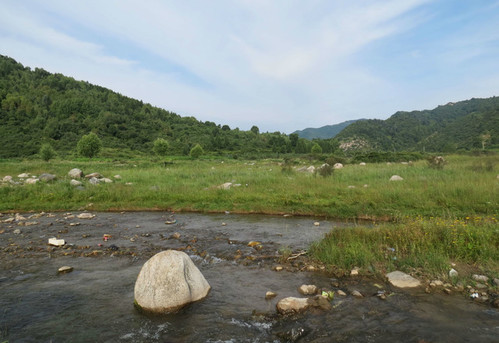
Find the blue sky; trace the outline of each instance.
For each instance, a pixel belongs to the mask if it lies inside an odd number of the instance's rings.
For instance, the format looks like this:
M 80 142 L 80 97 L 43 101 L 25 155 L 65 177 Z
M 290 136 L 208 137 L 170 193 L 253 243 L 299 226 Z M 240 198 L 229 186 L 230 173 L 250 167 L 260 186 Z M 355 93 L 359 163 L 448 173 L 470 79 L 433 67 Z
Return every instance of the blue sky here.
M 0 4 L 0 54 L 10 56 L 26 66 L 42 68 L 100 85 L 182 115 L 246 130 L 255 124 L 263 131 L 279 131 L 288 133 L 309 127 L 319 127 L 359 118 L 387 118 L 395 112 L 429 109 L 448 102 L 499 95 L 499 0 L 309 0 L 305 1 L 285 0 L 187 0 L 183 1 L 137 0 L 78 1 L 72 0 L 2 0 Z

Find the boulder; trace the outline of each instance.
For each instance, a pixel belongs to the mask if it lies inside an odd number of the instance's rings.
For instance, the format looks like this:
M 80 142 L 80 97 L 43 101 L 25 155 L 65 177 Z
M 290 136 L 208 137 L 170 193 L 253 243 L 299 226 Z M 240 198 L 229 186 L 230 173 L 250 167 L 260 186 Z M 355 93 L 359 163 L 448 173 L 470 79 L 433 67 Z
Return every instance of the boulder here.
M 96 216 L 92 214 L 87 212 L 84 212 L 79 214 L 78 213 L 77 218 L 82 219 L 91 219 L 95 217 Z
M 94 177 L 93 177 L 89 179 L 89 183 L 93 185 L 97 185 L 101 182 L 100 181 L 98 178 Z
M 103 178 L 99 181 L 101 181 L 105 183 L 113 183 L 113 181 L 111 179 L 107 178 Z
M 314 173 L 316 168 L 314 166 L 310 166 L 305 170 L 310 173 Z
M 299 292 L 304 295 L 313 295 L 317 293 L 318 291 L 318 287 L 314 285 L 301 285 L 298 289 Z
M 452 268 L 449 272 L 449 277 L 454 278 L 458 276 L 458 272 L 454 269 Z
M 396 287 L 403 288 L 410 288 L 417 287 L 421 285 L 420 281 L 416 279 L 411 276 L 400 271 L 393 271 L 395 272 L 388 273 L 386 276 L 391 284 Z
M 9 175 L 5 176 L 4 176 L 2 180 L 4 182 L 11 182 L 13 179 L 13 177 Z
M 99 173 L 96 172 L 92 173 L 85 175 L 85 178 L 90 179 L 95 178 L 99 178 L 97 179 L 104 177 Z
M 231 188 L 232 184 L 231 182 L 228 182 L 223 184 L 217 187 L 220 189 L 225 190 L 229 190 Z
M 360 162 L 359 165 L 362 166 L 366 166 L 366 163 L 364 162 Z
M 388 180 L 393 181 L 401 181 L 404 179 L 398 175 L 394 175 Z
M 58 269 L 58 273 L 61 274 L 69 273 L 73 271 L 73 267 L 67 266 L 63 266 Z
M 68 176 L 73 179 L 82 178 L 84 175 L 83 171 L 77 168 L 73 168 L 68 172 Z
M 310 307 L 310 305 L 307 298 L 287 297 L 279 300 L 276 306 L 277 311 L 282 314 L 299 313 L 304 311 Z
M 40 180 L 36 178 L 29 178 L 27 179 L 26 179 L 25 183 L 28 184 L 35 184 Z
M 333 165 L 333 169 L 340 169 L 344 167 L 343 164 L 339 163 L 337 163 Z
M 134 294 L 136 306 L 143 311 L 155 313 L 163 313 L 172 312 L 177 310 L 192 302 L 200 300 L 206 297 L 211 287 L 199 270 L 186 253 L 173 250 L 166 250 L 155 255 L 144 264 L 139 274 L 135 285 Z
M 40 175 L 39 178 L 40 181 L 48 182 L 52 181 L 56 179 L 56 176 L 52 174 L 46 173 L 44 173 Z
M 29 174 L 27 173 L 22 173 L 18 175 L 18 178 L 28 178 L 29 176 Z

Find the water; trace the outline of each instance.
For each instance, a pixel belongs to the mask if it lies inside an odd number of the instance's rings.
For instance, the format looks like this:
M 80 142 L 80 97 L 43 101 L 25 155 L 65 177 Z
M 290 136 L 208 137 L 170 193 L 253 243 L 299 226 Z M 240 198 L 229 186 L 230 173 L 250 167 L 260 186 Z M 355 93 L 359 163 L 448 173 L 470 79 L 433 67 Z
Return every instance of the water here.
M 0 224 L 1 255 L 0 280 L 0 341 L 19 342 L 284 342 L 294 340 L 303 342 L 499 342 L 499 312 L 484 305 L 477 304 L 459 295 L 425 294 L 422 289 L 410 292 L 393 289 L 383 283 L 385 289 L 394 293 L 384 301 L 372 295 L 378 290 L 370 280 L 339 279 L 340 287 L 348 294 L 355 288 L 367 296 L 361 299 L 336 296 L 331 312 L 312 311 L 291 318 L 283 318 L 275 315 L 275 305 L 278 299 L 288 296 L 300 296 L 296 288 L 303 284 L 312 284 L 332 290 L 331 280 L 326 274 L 307 272 L 274 272 L 271 267 L 277 262 L 267 259 L 246 260 L 244 256 L 271 255 L 283 245 L 298 251 L 336 226 L 345 224 L 322 221 L 319 227 L 313 225 L 314 219 L 252 216 L 180 214 L 174 226 L 164 224 L 166 213 L 99 213 L 93 220 L 64 219 L 63 213 L 54 218 L 40 218 L 37 226 L 21 227 L 22 235 L 15 235 L 7 224 Z M 158 250 L 191 246 L 187 251 L 212 287 L 208 297 L 183 309 L 179 313 L 162 316 L 146 316 L 137 312 L 133 306 L 133 291 L 135 280 L 144 262 Z M 46 240 L 55 234 L 75 245 L 73 249 L 47 249 Z M 258 252 L 246 245 L 249 240 L 261 241 L 265 249 Z M 56 270 L 65 264 L 75 268 L 71 273 L 58 275 Z M 265 300 L 265 293 L 270 290 L 279 294 L 274 300 Z M 105 249 L 112 244 L 119 246 L 121 254 Z M 239 250 L 247 264 L 232 258 Z M 181 234 L 181 239 L 167 239 L 174 231 Z M 107 243 L 101 239 L 104 233 L 114 236 Z M 84 256 L 100 248 L 103 252 L 91 257 Z M 72 222 L 80 222 L 80 226 L 68 226 Z

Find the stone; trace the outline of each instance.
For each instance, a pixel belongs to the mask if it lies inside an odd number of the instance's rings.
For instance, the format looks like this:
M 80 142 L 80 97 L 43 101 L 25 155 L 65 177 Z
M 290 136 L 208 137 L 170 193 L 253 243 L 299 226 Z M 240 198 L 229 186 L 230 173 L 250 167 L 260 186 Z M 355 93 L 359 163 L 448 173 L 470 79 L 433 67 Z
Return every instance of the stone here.
M 228 183 L 225 183 L 221 185 L 218 186 L 219 189 L 225 190 L 229 190 L 231 188 L 232 184 L 231 182 L 226 182 Z
M 266 300 L 269 300 L 275 298 L 277 295 L 277 293 L 271 291 L 267 291 L 265 297 Z
M 73 168 L 68 172 L 68 176 L 73 179 L 82 178 L 84 174 L 83 171 L 77 168 Z
M 365 297 L 357 290 L 355 290 L 351 292 L 352 296 L 356 297 L 357 298 L 361 298 Z
M 93 185 L 97 185 L 101 182 L 100 181 L 98 178 L 94 177 L 93 177 L 89 179 L 89 183 Z
M 400 271 L 393 271 L 395 272 L 388 273 L 386 276 L 391 284 L 396 287 L 403 288 L 410 288 L 417 287 L 421 285 L 420 281 L 416 279 L 411 276 Z
M 29 178 L 25 180 L 25 184 L 36 184 L 39 180 L 40 179 L 34 178 Z
M 117 180 L 121 180 L 123 178 L 119 175 L 114 175 L 113 177 Z
M 492 304 L 494 306 L 492 307 L 499 308 L 499 298 L 495 300 L 494 300 Z
M 18 213 L 16 213 L 15 216 L 15 220 L 18 221 L 23 221 L 27 220 L 26 218 Z
M 347 296 L 347 294 L 343 291 L 339 289 L 339 290 L 336 291 L 336 293 L 340 296 Z
M 173 312 L 183 307 L 188 304 L 202 299 L 206 297 L 211 288 L 207 281 L 199 270 L 194 264 L 188 255 L 180 251 L 168 250 L 159 253 L 155 255 L 144 264 L 137 278 L 134 290 L 135 303 L 138 308 L 146 312 L 159 313 L 166 313 Z
M 101 181 L 105 183 L 113 183 L 113 181 L 111 179 L 107 178 L 103 178 L 99 181 Z
M 19 229 L 15 229 L 13 232 L 13 233 L 18 235 L 21 234 L 21 230 Z
M 454 278 L 458 276 L 458 272 L 454 269 L 452 268 L 449 272 L 449 277 Z
M 493 282 L 495 286 L 499 286 L 499 279 L 497 278 L 496 277 L 493 281 Z
M 12 176 L 8 175 L 6 176 L 4 176 L 2 180 L 4 182 L 11 182 L 13 180 Z
M 82 182 L 74 179 L 73 178 L 70 182 L 70 185 L 73 186 L 78 187 L 76 186 L 81 186 L 82 184 Z
M 304 295 L 313 295 L 317 293 L 318 289 L 318 287 L 314 285 L 301 285 L 298 289 L 299 292 Z
M 29 176 L 29 174 L 27 173 L 22 173 L 18 175 L 18 178 L 28 178 Z
M 314 173 L 316 168 L 313 166 L 309 166 L 306 170 L 306 172 L 313 173 Z
M 82 219 L 91 219 L 95 217 L 96 216 L 88 212 L 84 212 L 82 213 L 77 215 L 77 218 Z
M 307 298 L 288 297 L 282 299 L 277 302 L 276 307 L 278 312 L 282 314 L 300 313 L 304 311 L 310 307 L 310 305 Z
M 250 247 L 254 247 L 260 245 L 261 245 L 261 243 L 257 241 L 251 241 L 246 245 Z
M 394 175 L 388 180 L 391 181 L 401 181 L 404 179 L 398 175 Z
M 344 167 L 342 163 L 336 163 L 333 165 L 333 169 L 342 169 Z
M 320 222 L 314 222 L 314 226 L 320 226 Z
M 52 181 L 56 179 L 56 176 L 52 174 L 46 173 L 44 173 L 39 176 L 39 180 L 44 182 L 48 182 Z
M 90 179 L 95 178 L 99 179 L 103 177 L 100 173 L 95 172 L 93 173 L 92 173 L 85 175 L 85 178 Z
M 362 166 L 366 166 L 366 163 L 364 162 L 360 162 L 359 165 Z
M 283 267 L 281 266 L 277 266 L 273 269 L 276 269 L 274 270 L 278 272 L 283 270 Z
M 484 283 L 488 282 L 489 278 L 487 276 L 483 275 L 473 274 L 472 277 L 473 280 L 481 282 L 486 282 Z
M 65 243 L 64 239 L 58 239 L 54 237 L 53 238 L 49 238 L 48 243 L 49 245 L 56 246 L 61 246 L 65 245 Z
M 74 268 L 69 266 L 63 266 L 58 269 L 58 273 L 62 274 L 67 273 L 68 273 L 72 272 Z
M 440 280 L 434 280 L 430 282 L 430 287 L 442 287 L 444 285 L 442 281 Z
M 351 270 L 350 274 L 351 276 L 355 276 L 359 275 L 359 271 L 360 269 L 359 267 L 355 267 Z

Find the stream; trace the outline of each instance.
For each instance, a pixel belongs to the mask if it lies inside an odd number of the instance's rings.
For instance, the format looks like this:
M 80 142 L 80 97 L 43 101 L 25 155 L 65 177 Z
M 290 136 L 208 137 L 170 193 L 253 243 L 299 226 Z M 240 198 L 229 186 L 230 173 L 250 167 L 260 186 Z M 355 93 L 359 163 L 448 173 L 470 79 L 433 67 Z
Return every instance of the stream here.
M 283 249 L 299 252 L 334 228 L 353 224 L 299 217 L 222 214 L 211 215 L 186 213 L 175 214 L 176 224 L 165 225 L 170 213 L 163 212 L 96 213 L 93 219 L 78 219 L 79 212 L 28 217 L 33 214 L 22 214 L 28 226 L 18 226 L 22 219 L 6 223 L 7 215 L 0 217 L 0 329 L 0 342 L 419 342 L 499 342 L 499 311 L 487 305 L 476 303 L 460 294 L 425 293 L 424 288 L 409 291 L 397 289 L 382 280 L 371 280 L 359 277 L 347 277 L 336 280 L 319 270 L 312 271 L 297 260 L 278 272 L 274 268 L 279 265 L 278 252 Z M 207 297 L 182 309 L 178 313 L 161 316 L 148 316 L 140 313 L 132 306 L 135 280 L 143 264 L 156 253 L 167 249 L 177 249 L 187 252 L 213 288 Z M 278 300 L 288 296 L 302 297 L 296 289 L 303 284 L 313 284 L 324 289 L 345 291 L 346 296 L 335 296 L 330 311 L 313 310 L 295 316 L 283 317 L 276 314 L 275 305 Z M 52 236 L 66 240 L 65 247 L 50 247 L 47 243 Z M 384 301 L 376 297 L 380 282 L 390 296 Z M 71 273 L 57 274 L 58 268 L 65 265 L 74 267 Z M 261 242 L 262 250 L 257 250 L 248 246 L 249 241 Z M 264 299 L 267 291 L 277 292 L 278 296 L 271 300 Z M 359 299 L 350 295 L 353 290 L 359 290 L 365 297 Z M 104 234 L 111 236 L 107 241 L 102 238 Z

